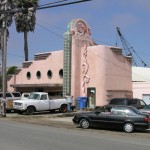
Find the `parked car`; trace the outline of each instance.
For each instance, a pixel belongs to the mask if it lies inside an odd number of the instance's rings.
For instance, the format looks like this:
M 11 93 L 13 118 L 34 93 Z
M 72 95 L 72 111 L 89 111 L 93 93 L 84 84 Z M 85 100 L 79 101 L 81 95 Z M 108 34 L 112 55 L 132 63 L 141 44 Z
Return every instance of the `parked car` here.
M 92 112 L 80 113 L 75 114 L 75 115 L 72 121 L 73 121 L 73 123 L 80 126 L 80 127 L 85 129 L 91 127 L 99 127 L 110 128 L 114 128 L 118 129 L 118 128 L 122 129 L 126 132 L 129 133 L 134 131 L 135 130 L 140 129 L 144 129 L 144 130 L 149 128 L 150 120 L 149 115 L 147 114 L 142 114 L 139 110 L 134 107 L 130 106 L 116 106 L 106 105 L 108 106 L 103 106 Z
M 25 100 L 28 99 L 28 98 L 30 94 L 31 93 L 22 93 L 21 98 L 21 100 Z
M 150 116 L 150 105 L 145 106 L 143 109 L 141 109 L 139 110 L 143 113 L 148 113 Z
M 14 100 L 18 100 L 21 99 L 21 94 L 18 92 L 6 92 L 6 110 L 7 112 L 11 112 L 13 109 L 13 102 Z M 0 104 L 3 98 L 3 92 L 0 92 Z
M 115 99 L 111 99 L 109 103 L 109 105 L 124 105 L 136 107 L 138 109 L 142 109 L 146 106 L 148 105 L 141 99 L 133 98 L 113 98 Z

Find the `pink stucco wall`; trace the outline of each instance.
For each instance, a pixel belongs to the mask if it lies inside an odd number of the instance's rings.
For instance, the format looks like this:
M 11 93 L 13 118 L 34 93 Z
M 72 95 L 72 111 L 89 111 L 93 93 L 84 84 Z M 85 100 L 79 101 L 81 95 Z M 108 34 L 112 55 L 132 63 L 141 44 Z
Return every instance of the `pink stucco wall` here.
M 63 52 L 62 50 L 60 51 L 53 51 L 48 57 L 48 58 L 41 60 L 35 60 L 31 61 L 34 62 L 27 68 L 22 68 L 18 75 L 13 76 L 9 82 L 8 80 L 8 86 L 7 90 L 10 91 L 14 91 L 14 88 L 10 87 L 11 84 L 57 84 L 63 84 L 63 80 L 59 75 L 59 70 L 62 69 L 63 69 Z M 51 79 L 48 78 L 47 75 L 48 70 L 51 70 L 53 74 Z M 40 71 L 41 73 L 41 77 L 39 80 L 36 76 L 37 71 Z M 27 79 L 27 72 L 31 72 L 31 80 Z M 16 76 L 18 77 L 15 77 Z
M 112 47 L 101 45 L 97 45 L 99 46 L 94 46 L 88 47 L 87 52 L 87 61 L 89 65 L 88 75 L 90 78 L 90 80 L 86 87 L 96 87 L 96 106 L 107 104 L 107 100 L 108 100 L 115 97 L 127 97 L 127 94 L 132 97 L 132 84 L 131 67 L 131 63 L 123 56 L 114 52 L 110 49 Z
M 116 97 L 132 97 L 132 88 L 131 65 L 131 59 L 127 59 L 129 58 L 123 56 L 122 53 L 121 49 L 108 46 L 100 45 L 98 45 L 92 40 L 91 35 L 90 28 L 86 22 L 84 20 L 80 19 L 74 19 L 70 24 L 70 32 L 72 35 L 72 62 L 71 85 L 71 93 L 75 98 L 79 96 L 87 96 L 87 88 L 96 88 L 96 101 L 95 105 L 98 106 L 102 105 L 107 104 L 109 99 Z M 115 49 L 113 52 L 112 48 Z
M 85 94 L 86 94 L 88 87 L 96 87 L 96 106 L 100 106 L 108 103 L 107 99 L 108 100 L 115 97 L 123 97 L 132 96 L 132 88 L 131 69 L 131 65 L 129 61 L 125 57 L 120 54 L 118 54 L 111 49 L 111 47 L 102 45 L 95 46 L 87 46 L 87 55 L 86 57 L 88 66 L 87 75 L 90 79 L 85 85 L 86 89 L 85 88 Z M 32 64 L 27 68 L 23 68 L 16 77 L 12 77 L 8 84 L 8 91 L 14 91 L 14 89 L 9 85 L 14 84 L 63 84 L 63 79 L 59 75 L 59 70 L 63 68 L 63 51 L 53 51 L 49 57 L 43 60 L 34 60 Z M 83 54 L 83 48 L 78 49 L 79 53 L 73 53 L 72 71 L 71 78 L 72 76 L 71 93 L 76 99 L 79 96 L 86 96 L 83 92 L 82 82 L 83 76 L 82 72 Z M 47 71 L 50 70 L 54 73 L 50 80 L 47 76 Z M 37 71 L 41 71 L 42 74 L 41 79 L 37 79 L 36 74 Z M 31 72 L 31 78 L 29 81 L 26 76 L 28 71 Z

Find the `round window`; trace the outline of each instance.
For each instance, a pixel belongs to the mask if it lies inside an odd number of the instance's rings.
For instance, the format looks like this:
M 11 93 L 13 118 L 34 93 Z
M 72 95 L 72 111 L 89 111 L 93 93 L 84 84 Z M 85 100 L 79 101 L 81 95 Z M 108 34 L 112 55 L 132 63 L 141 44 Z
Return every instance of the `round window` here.
M 39 71 L 37 71 L 36 75 L 39 80 L 41 77 L 41 72 Z
M 50 70 L 48 70 L 47 75 L 49 79 L 52 78 L 52 71 Z
M 26 76 L 28 80 L 31 78 L 31 73 L 29 72 L 27 72 Z
M 63 69 L 60 69 L 59 74 L 60 77 L 63 78 Z

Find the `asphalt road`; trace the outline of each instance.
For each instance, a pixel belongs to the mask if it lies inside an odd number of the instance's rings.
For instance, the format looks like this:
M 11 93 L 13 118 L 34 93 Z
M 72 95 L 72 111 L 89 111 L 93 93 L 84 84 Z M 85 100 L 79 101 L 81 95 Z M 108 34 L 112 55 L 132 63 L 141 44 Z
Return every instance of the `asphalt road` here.
M 97 132 L 93 132 L 93 130 L 76 130 L 64 128 L 58 128 L 52 127 L 33 124 L 21 123 L 4 119 L 0 119 L 0 150 L 71 150 L 125 150 L 149 150 L 150 148 L 150 140 L 146 138 L 135 137 L 133 136 L 128 136 L 128 134 L 124 134 L 124 136 L 117 134 L 106 134 L 105 132 L 101 133 Z

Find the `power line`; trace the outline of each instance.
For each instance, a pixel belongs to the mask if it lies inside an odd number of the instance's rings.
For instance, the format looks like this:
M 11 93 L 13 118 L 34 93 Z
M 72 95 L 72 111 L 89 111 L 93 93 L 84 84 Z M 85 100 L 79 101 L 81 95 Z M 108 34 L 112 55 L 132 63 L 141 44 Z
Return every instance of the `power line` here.
M 36 24 L 48 31 L 52 33 L 53 34 L 54 34 L 59 37 L 63 39 L 64 39 L 62 36 L 49 29 L 38 23 Z
M 67 0 L 59 0 L 61 1 L 47 3 L 47 4 L 40 5 L 39 7 L 47 6 L 53 4 L 60 3 L 65 1 L 69 1 Z
M 60 27 L 46 22 L 43 23 L 45 23 L 50 26 L 63 31 L 66 31 L 66 29 Z M 38 18 L 37 21 L 40 21 Z M 43 22 L 43 20 L 41 21 Z
M 0 15 L 3 14 L 8 14 L 6 13 L 13 14 L 21 12 L 26 12 L 31 11 L 44 9 L 57 7 L 69 5 L 80 3 L 91 1 L 93 0 L 79 0 L 77 1 L 76 1 L 65 3 L 53 5 L 45 6 L 41 7 L 43 6 L 32 7 L 28 8 L 16 8 L 12 10 L 8 10 L 0 11 Z
M 77 1 L 71 2 L 60 4 L 47 6 L 39 7 L 36 8 L 37 10 L 50 8 L 63 6 L 68 5 L 79 3 L 90 1 L 93 1 L 91 0 L 79 0 Z

